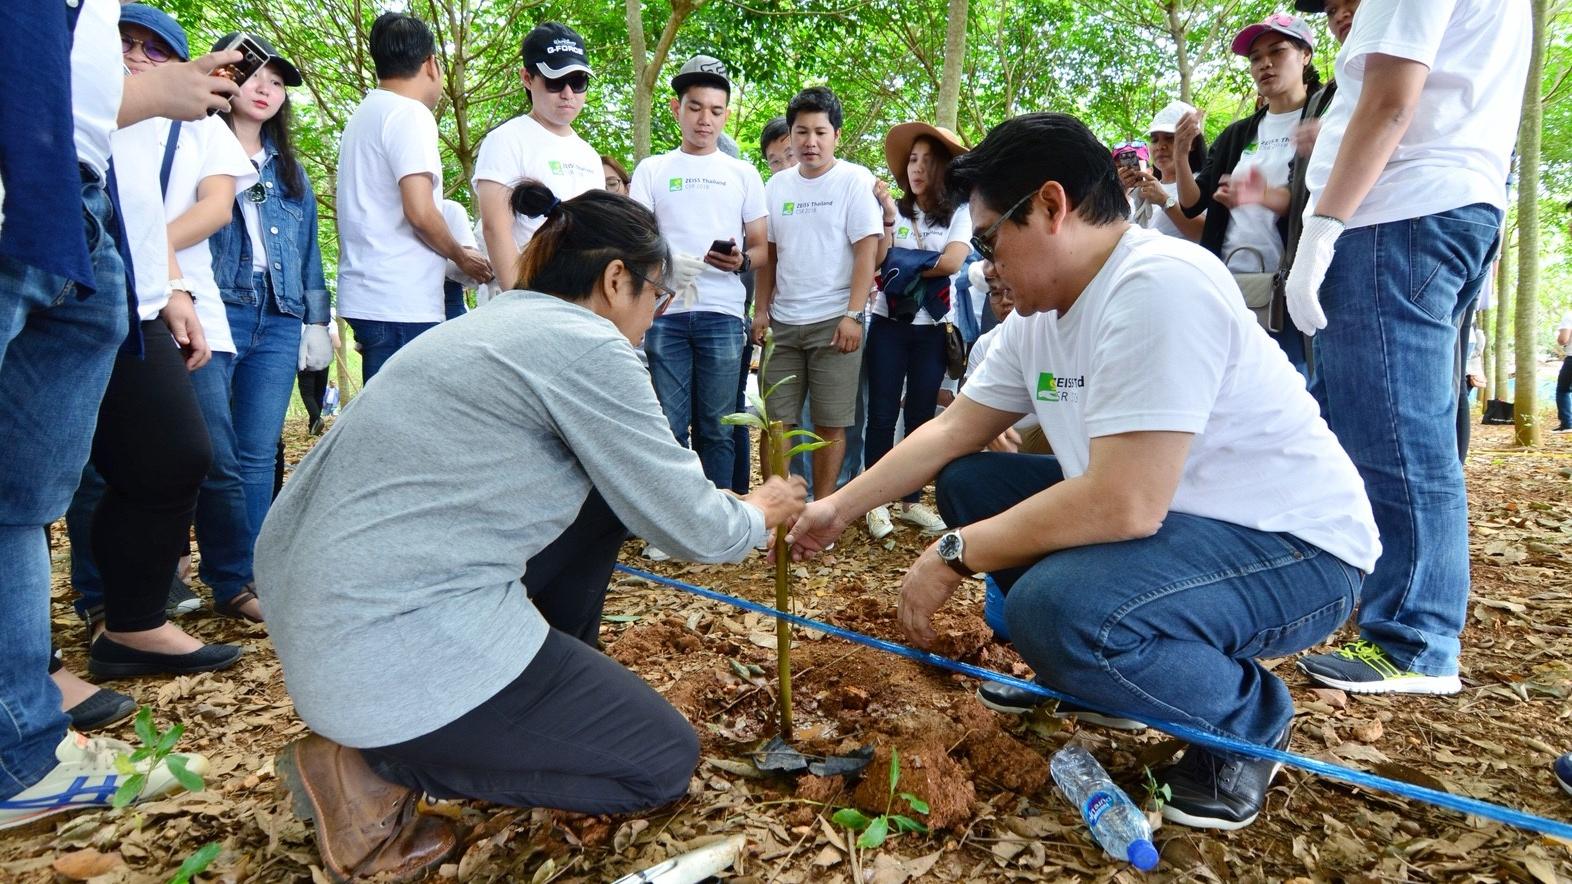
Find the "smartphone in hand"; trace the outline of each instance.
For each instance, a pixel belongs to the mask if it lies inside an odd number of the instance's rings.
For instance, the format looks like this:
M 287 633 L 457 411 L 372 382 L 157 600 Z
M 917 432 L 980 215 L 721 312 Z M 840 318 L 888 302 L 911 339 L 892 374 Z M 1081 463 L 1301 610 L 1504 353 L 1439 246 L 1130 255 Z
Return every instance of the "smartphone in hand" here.
M 735 253 L 737 246 L 735 242 L 731 240 L 722 240 L 718 239 L 713 241 L 709 251 L 724 255 L 731 255 Z
M 253 75 L 270 61 L 272 57 L 253 37 L 242 32 L 238 34 L 226 45 L 221 47 L 221 51 L 239 50 L 244 57 L 238 62 L 216 68 L 212 75 L 225 77 L 235 83 L 237 87 L 242 85 Z

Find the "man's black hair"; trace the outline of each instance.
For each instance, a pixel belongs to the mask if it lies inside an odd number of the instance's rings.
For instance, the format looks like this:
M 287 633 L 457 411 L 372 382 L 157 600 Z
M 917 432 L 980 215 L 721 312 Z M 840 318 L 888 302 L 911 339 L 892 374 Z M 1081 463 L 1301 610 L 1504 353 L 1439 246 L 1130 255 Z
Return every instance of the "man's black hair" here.
M 787 107 L 786 122 L 789 129 L 793 126 L 798 115 L 802 113 L 826 113 L 833 129 L 839 131 L 843 124 L 843 112 L 841 102 L 828 87 L 809 87 L 801 91 L 791 99 Z
M 1108 225 L 1127 219 L 1130 209 L 1110 152 L 1077 117 L 1060 113 L 1032 113 L 1009 119 L 992 129 L 977 147 L 951 161 L 945 181 L 957 206 L 975 196 L 1000 213 L 1048 181 L 1059 182 L 1074 209 L 1089 225 Z M 1013 220 L 1021 224 L 1030 213 L 1030 203 L 1017 211 Z
M 402 79 L 411 77 L 418 73 L 425 61 L 435 55 L 436 45 L 432 31 L 423 21 L 408 14 L 385 12 L 376 19 L 370 33 L 370 51 L 378 78 Z
M 769 120 L 764 127 L 760 139 L 760 148 L 761 154 L 767 154 L 769 147 L 777 141 L 788 136 L 790 131 L 785 116 L 778 116 Z

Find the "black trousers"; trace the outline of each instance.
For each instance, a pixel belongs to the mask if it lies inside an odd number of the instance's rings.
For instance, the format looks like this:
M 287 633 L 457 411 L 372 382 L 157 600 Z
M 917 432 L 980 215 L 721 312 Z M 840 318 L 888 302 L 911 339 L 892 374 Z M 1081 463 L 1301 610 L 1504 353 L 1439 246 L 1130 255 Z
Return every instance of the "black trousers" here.
M 208 432 L 180 350 L 162 321 L 142 322 L 145 357 L 123 352 L 117 356 L 99 414 L 92 450 L 92 463 L 107 485 L 92 518 L 91 548 L 103 580 L 106 625 L 115 632 L 153 629 L 165 623 L 165 606 L 178 559 L 186 552 L 199 490 L 213 457 Z
M 551 627 L 544 644 L 519 677 L 476 709 L 428 734 L 396 745 L 361 750 L 370 767 L 385 779 L 442 798 L 467 798 L 514 806 L 543 807 L 589 813 L 627 813 L 658 807 L 684 795 L 700 750 L 691 724 L 640 678 L 594 648 L 614 560 L 627 532 L 598 493 L 592 492 L 575 521 L 559 538 L 529 561 L 524 581 L 529 596 Z

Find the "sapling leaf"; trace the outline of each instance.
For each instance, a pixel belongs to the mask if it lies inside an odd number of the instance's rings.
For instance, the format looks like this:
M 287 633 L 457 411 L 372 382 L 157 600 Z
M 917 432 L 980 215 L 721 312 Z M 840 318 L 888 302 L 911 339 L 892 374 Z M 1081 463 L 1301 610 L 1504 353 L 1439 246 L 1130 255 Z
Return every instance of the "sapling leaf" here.
M 137 799 L 145 787 L 147 779 L 146 775 L 138 773 L 129 777 L 121 784 L 112 797 L 111 806 L 117 808 L 126 807 Z
M 149 759 L 154 752 L 154 747 L 150 745 L 135 749 L 128 758 L 133 763 L 143 761 Z
M 838 826 L 860 832 L 866 829 L 873 821 L 855 808 L 843 808 L 832 815 L 831 822 Z
M 143 705 L 139 710 L 134 721 L 135 732 L 141 742 L 145 746 L 155 745 L 157 741 L 157 734 L 153 724 L 151 707 Z
M 907 801 L 908 804 L 914 812 L 926 815 L 931 811 L 928 803 L 911 793 L 905 792 L 901 792 L 900 797 Z
M 768 411 L 765 400 L 756 393 L 750 391 L 746 393 L 746 398 L 749 403 L 757 413 L 761 420 L 761 424 L 769 422 Z
M 760 373 L 761 377 L 771 359 L 775 345 L 773 330 L 767 328 L 765 332 L 763 345 L 760 362 Z
M 114 764 L 118 773 L 123 776 L 130 776 L 136 773 L 136 767 L 131 757 L 123 754 L 115 756 Z
M 763 420 L 757 416 L 744 412 L 722 416 L 721 421 L 722 425 L 735 426 L 746 426 L 763 431 L 765 427 Z
M 900 763 L 898 750 L 892 746 L 889 777 L 889 793 L 893 798 L 900 776 Z
M 783 434 L 783 439 L 789 441 L 794 438 L 806 438 L 812 441 L 823 441 L 822 438 L 811 430 L 801 428 L 797 428 L 788 431 Z
M 917 821 L 903 815 L 891 815 L 890 819 L 895 825 L 897 832 L 910 832 L 927 834 L 928 830 L 924 825 Z
M 882 845 L 888 836 L 889 821 L 887 817 L 882 815 L 873 819 L 868 826 L 859 836 L 856 843 L 859 848 L 867 849 L 876 848 Z
M 160 735 L 155 748 L 155 756 L 161 757 L 168 754 L 185 731 L 185 724 L 177 723 Z
M 201 792 L 205 787 L 205 783 L 202 777 L 188 768 L 186 756 L 180 755 L 172 755 L 167 758 L 165 763 L 178 782 L 189 792 Z
M 764 399 L 767 401 L 774 396 L 779 387 L 790 381 L 795 380 L 796 375 L 791 375 L 780 379 L 768 387 L 764 393 Z
M 820 441 L 818 442 L 809 442 L 801 443 L 789 449 L 786 456 L 789 459 L 800 453 L 813 451 L 827 447 L 834 443 L 827 441 Z
M 210 842 L 185 859 L 167 884 L 189 884 L 195 876 L 203 872 L 221 853 L 222 847 L 219 842 Z

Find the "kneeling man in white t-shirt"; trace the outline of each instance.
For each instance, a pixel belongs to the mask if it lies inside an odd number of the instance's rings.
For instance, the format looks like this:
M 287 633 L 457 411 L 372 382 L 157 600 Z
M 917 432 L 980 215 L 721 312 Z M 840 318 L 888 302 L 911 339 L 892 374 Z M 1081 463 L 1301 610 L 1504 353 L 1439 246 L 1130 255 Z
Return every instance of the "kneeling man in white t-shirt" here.
M 937 475 L 940 515 L 953 527 L 916 560 L 903 583 L 898 618 L 918 645 L 935 639 L 930 620 L 966 577 L 986 571 L 1007 594 L 1006 619 L 1015 645 L 1043 683 L 1092 707 L 1059 709 L 1104 726 L 1140 726 L 1114 712 L 1277 748 L 1288 746 L 1293 707 L 1288 689 L 1256 659 L 1287 655 L 1320 642 L 1343 623 L 1380 549 L 1371 509 L 1356 469 L 1327 427 L 1293 367 L 1246 311 L 1222 262 L 1192 243 L 1134 227 L 1109 153 L 1080 121 L 1063 114 L 1031 114 L 1004 122 L 949 168 L 948 182 L 959 198 L 970 197 L 975 246 L 1014 294 L 1016 312 L 1005 320 L 983 365 L 952 405 L 842 490 L 809 506 L 791 532 L 797 556 L 819 552 L 872 507 L 898 498 Z M 1173 789 L 1163 815 L 1182 824 L 1233 830 L 1255 820 L 1276 765 L 1194 745 L 1158 778 Z M 1031 412 L 1038 417 L 1055 454 L 1050 457 L 978 451 Z

